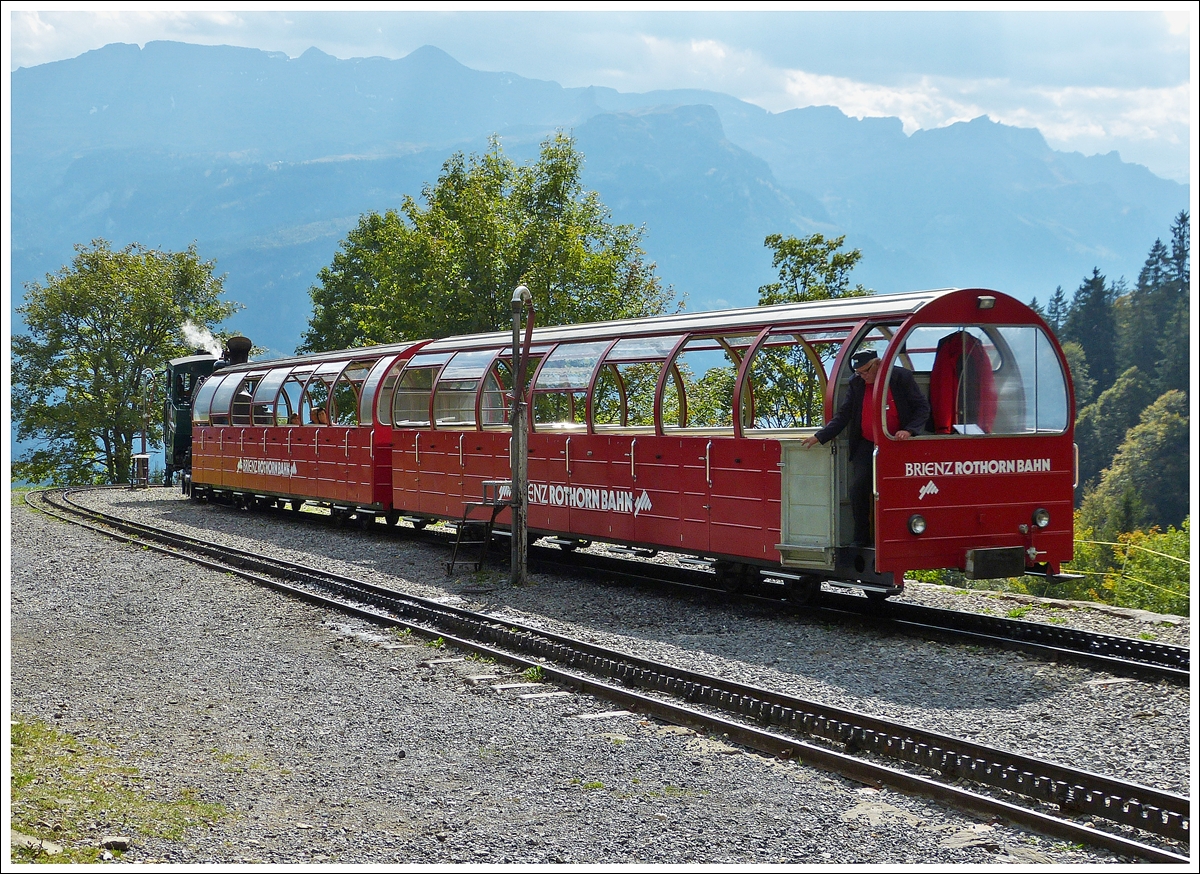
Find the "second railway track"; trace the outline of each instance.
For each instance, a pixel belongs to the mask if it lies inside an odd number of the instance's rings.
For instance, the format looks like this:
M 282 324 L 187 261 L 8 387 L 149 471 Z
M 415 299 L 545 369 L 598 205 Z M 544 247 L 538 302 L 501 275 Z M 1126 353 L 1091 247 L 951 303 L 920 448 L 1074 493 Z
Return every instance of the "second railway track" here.
M 1123 855 L 1163 862 L 1183 862 L 1190 830 L 1190 801 L 1182 796 L 759 688 L 650 661 L 504 619 L 456 608 L 321 570 L 209 544 L 197 539 L 164 532 L 55 500 L 56 507 L 42 507 L 59 515 L 90 516 L 90 524 L 189 557 L 228 567 L 259 582 L 384 623 L 403 624 L 425 634 L 444 637 L 455 646 L 516 664 L 539 665 L 548 679 L 666 719 L 723 734 L 753 749 L 797 758 L 859 780 L 925 795 L 960 808 L 1006 820 L 1038 832 L 1102 847 Z M 1081 815 L 1109 824 L 1100 830 L 1075 820 Z M 32 499 L 49 504 L 49 496 Z

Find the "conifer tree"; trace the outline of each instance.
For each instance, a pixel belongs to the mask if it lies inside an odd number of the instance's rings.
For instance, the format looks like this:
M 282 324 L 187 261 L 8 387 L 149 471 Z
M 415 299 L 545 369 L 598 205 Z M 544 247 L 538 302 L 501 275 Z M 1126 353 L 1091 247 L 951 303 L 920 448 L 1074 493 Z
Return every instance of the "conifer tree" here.
M 1065 322 L 1069 308 L 1064 291 L 1059 284 L 1050 300 L 1046 312 L 1046 321 L 1053 332 L 1057 335 L 1061 332 Z
M 1083 347 L 1089 367 L 1090 375 L 1095 381 L 1097 391 L 1102 392 L 1112 384 L 1116 376 L 1115 370 L 1116 334 L 1112 302 L 1112 293 L 1105 276 L 1095 267 L 1092 276 L 1085 278 L 1075 295 L 1062 332 L 1062 339 L 1076 341 Z

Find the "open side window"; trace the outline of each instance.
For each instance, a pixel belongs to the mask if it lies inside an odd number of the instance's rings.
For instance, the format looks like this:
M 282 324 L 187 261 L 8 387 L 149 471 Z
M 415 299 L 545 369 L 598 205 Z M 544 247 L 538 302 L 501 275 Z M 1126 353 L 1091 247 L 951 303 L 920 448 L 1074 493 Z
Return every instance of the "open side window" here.
M 480 405 L 482 424 L 485 428 L 510 427 L 511 401 L 510 397 L 513 385 L 513 377 L 511 360 L 507 358 L 497 358 L 489 369 L 484 379 Z M 531 362 L 531 366 L 537 365 Z
M 252 402 L 253 408 L 252 417 L 254 425 L 270 426 L 287 424 L 286 415 L 281 422 L 277 416 L 277 396 L 291 369 L 286 367 L 272 370 L 263 375 L 253 393 Z
M 332 421 L 330 414 L 333 386 L 338 373 L 343 366 L 339 363 L 327 363 L 319 366 L 307 382 L 300 403 L 301 423 L 319 426 L 329 425 Z
M 691 337 L 676 355 L 663 388 L 662 418 L 664 430 L 687 429 L 732 429 L 734 420 L 733 409 L 734 390 L 742 357 L 756 338 L 754 334 Z
M 746 387 L 742 396 L 742 423 L 745 428 L 778 430 L 820 427 L 823 423 L 827 380 L 843 336 L 822 334 L 810 341 L 801 330 L 771 331 L 756 351 L 750 365 Z
M 606 341 L 559 344 L 546 358 L 538 371 L 533 391 L 533 422 L 536 430 L 551 431 L 579 431 L 587 428 L 587 392 L 600 359 L 613 343 Z
M 374 361 L 351 361 L 338 376 L 332 390 L 332 400 L 330 412 L 331 423 L 346 426 L 357 426 L 360 421 L 360 412 L 359 408 L 362 385 Z
M 654 404 L 656 388 L 663 364 L 681 339 L 681 335 L 620 339 L 605 356 L 596 378 L 592 396 L 593 423 L 597 430 L 624 428 L 652 431 L 654 426 Z
M 277 398 L 275 410 L 275 418 L 278 423 L 296 426 L 310 423 L 303 419 L 301 404 L 304 387 L 315 368 L 309 366 L 294 368 L 287 376 L 282 385 Z

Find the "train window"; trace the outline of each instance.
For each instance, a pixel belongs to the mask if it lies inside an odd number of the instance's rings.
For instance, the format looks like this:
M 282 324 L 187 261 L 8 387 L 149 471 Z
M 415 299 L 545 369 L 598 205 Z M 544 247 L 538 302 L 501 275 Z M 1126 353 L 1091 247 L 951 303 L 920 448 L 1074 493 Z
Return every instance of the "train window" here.
M 316 425 L 325 425 L 330 424 L 329 414 L 331 387 L 333 376 L 327 373 L 322 374 L 319 368 L 317 373 L 312 376 L 305 387 L 301 400 L 299 410 L 302 423 Z
M 744 427 L 762 429 L 784 429 L 818 427 L 823 424 L 825 395 L 828 371 L 839 347 L 832 341 L 842 339 L 835 337 L 816 337 L 816 345 L 792 332 L 777 332 L 769 335 L 756 352 L 749 369 L 748 384 L 743 390 L 742 419 Z
M 253 401 L 256 390 L 263 376 L 262 372 L 247 374 L 235 392 L 232 400 L 231 417 L 231 424 L 244 426 L 249 425 L 267 425 L 272 424 L 269 411 L 265 404 L 256 406 Z
M 240 386 L 242 374 L 227 374 L 216 388 L 209 411 L 210 420 L 213 425 L 230 425 L 230 410 L 235 390 Z
M 925 326 L 914 328 L 905 338 L 899 357 L 914 370 L 919 385 L 926 390 L 930 401 L 932 429 L 939 434 L 1005 434 L 1062 433 L 1069 419 L 1068 396 L 1062 367 L 1051 340 L 1036 326 L 953 325 Z
M 196 393 L 193 411 L 193 425 L 199 425 L 210 424 L 210 406 L 216 391 L 226 376 L 219 373 L 210 377 L 202 383 Z
M 632 362 L 661 361 L 667 358 L 681 339 L 682 335 L 674 335 L 661 337 L 627 338 L 619 340 L 605 358 L 605 362 Z
M 495 350 L 472 350 L 458 353 L 447 363 L 440 374 L 434 399 L 434 417 L 438 426 L 475 425 L 475 397 L 480 380 L 497 354 Z
M 399 371 L 399 366 L 392 356 L 385 356 L 372 361 L 368 373 L 360 389 L 360 406 L 363 423 L 377 422 L 386 425 L 390 424 L 392 396 Z
M 330 415 L 332 424 L 348 426 L 358 425 L 359 419 L 359 395 L 357 385 L 343 374 L 334 385 Z
M 391 425 L 393 421 L 392 417 L 394 398 L 394 392 L 402 371 L 408 362 L 400 359 L 391 365 L 383 381 L 377 408 L 378 420 L 380 424 Z
M 653 409 L 656 386 L 662 367 L 661 361 L 648 361 L 623 364 L 610 363 L 607 358 L 599 373 L 593 395 L 593 414 L 596 427 L 630 427 L 653 428 L 654 422 Z
M 177 407 L 187 407 L 191 404 L 197 381 L 198 372 L 191 370 L 175 369 L 173 379 L 169 384 L 171 393 L 170 398 L 172 404 Z M 170 381 L 172 374 L 172 370 L 168 369 L 166 373 Z
M 600 359 L 613 343 L 606 341 L 560 344 L 545 360 L 538 373 L 533 400 L 533 417 L 535 425 L 543 429 L 574 430 L 586 427 L 586 392 Z
M 311 368 L 297 368 L 290 373 L 285 380 L 279 393 L 276 404 L 275 419 L 278 424 L 301 425 L 301 402 L 304 385 L 312 371 Z
M 590 383 L 592 375 L 600 358 L 611 345 L 611 341 L 561 344 L 555 348 L 542 366 L 538 375 L 535 391 L 550 390 L 586 390 Z
M 683 335 L 625 338 L 618 341 L 605 356 L 596 380 L 592 401 L 594 426 L 600 429 L 621 427 L 652 429 L 654 424 L 654 396 L 663 363 L 677 346 Z
M 264 375 L 253 392 L 253 419 L 255 425 L 287 425 L 287 417 L 280 422 L 274 413 L 276 397 L 289 372 L 289 368 L 280 368 L 271 371 Z
M 332 392 L 332 407 L 330 414 L 332 423 L 345 426 L 357 426 L 360 420 L 359 405 L 362 385 L 371 368 L 372 360 L 350 362 L 338 377 Z
M 578 430 L 586 427 L 586 391 L 540 391 L 535 393 L 533 399 L 533 415 L 535 426 L 540 430 Z
M 662 419 L 665 428 L 733 428 L 733 394 L 742 354 L 754 339 L 754 335 L 736 335 L 727 337 L 690 338 L 673 361 L 672 373 L 664 387 L 662 406 Z
M 487 426 L 509 426 L 510 400 L 508 396 L 512 391 L 513 377 L 510 359 L 497 359 L 489 370 L 484 380 L 481 402 L 482 425 Z
M 392 424 L 399 427 L 429 426 L 429 402 L 435 376 L 441 365 L 432 366 L 414 367 L 411 363 L 402 373 L 394 395 L 392 415 Z

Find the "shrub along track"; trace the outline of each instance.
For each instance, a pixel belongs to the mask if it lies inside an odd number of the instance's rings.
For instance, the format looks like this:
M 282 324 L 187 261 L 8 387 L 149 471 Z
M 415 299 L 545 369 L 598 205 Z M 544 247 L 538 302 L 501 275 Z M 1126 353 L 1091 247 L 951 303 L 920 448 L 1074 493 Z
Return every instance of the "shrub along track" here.
M 249 579 L 283 592 L 382 624 L 401 626 L 459 648 L 522 667 L 539 667 L 547 680 L 674 723 L 717 734 L 758 751 L 799 760 L 862 782 L 925 796 L 980 816 L 994 817 L 1048 836 L 1103 848 L 1125 856 L 1161 862 L 1183 862 L 1190 831 L 1190 801 L 1182 796 L 759 688 L 650 661 L 517 623 L 441 604 L 310 567 L 219 546 L 79 507 L 63 492 L 37 492 L 25 496 L 32 507 L 78 524 Z M 1101 821 L 1104 829 L 1081 823 L 1077 817 Z

